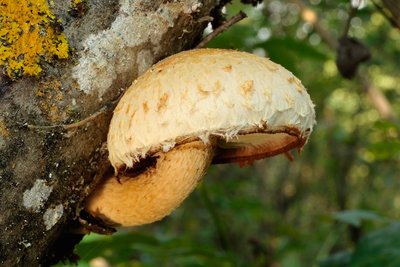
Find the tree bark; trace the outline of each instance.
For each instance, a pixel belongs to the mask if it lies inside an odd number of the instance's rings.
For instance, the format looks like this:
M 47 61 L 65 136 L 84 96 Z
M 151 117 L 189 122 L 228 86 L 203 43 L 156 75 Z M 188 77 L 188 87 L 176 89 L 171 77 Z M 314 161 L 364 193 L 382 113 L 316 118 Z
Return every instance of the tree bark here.
M 207 21 L 201 18 L 208 16 L 221 6 L 217 0 L 166 1 L 126 0 L 115 1 L 103 0 L 88 0 L 71 13 L 71 4 L 75 1 L 55 0 L 50 10 L 61 20 L 61 31 L 65 32 L 69 48 L 68 59 L 54 60 L 50 63 L 41 62 L 43 70 L 39 77 L 24 77 L 14 80 L 2 75 L 0 81 L 0 225 L 1 232 L 0 249 L 0 266 L 48 266 L 67 256 L 82 236 L 70 234 L 72 222 L 76 221 L 84 200 L 95 184 L 109 168 L 107 153 L 104 146 L 114 101 L 133 80 L 155 62 L 173 53 L 193 47 L 200 38 Z M 99 114 L 90 120 L 78 123 L 92 114 Z M 77 123 L 69 128 L 61 125 Z
M 400 30 L 400 4 L 398 1 L 394 0 L 382 0 L 383 3 L 386 8 L 387 8 L 391 15 L 391 20 L 395 27 L 399 28 Z

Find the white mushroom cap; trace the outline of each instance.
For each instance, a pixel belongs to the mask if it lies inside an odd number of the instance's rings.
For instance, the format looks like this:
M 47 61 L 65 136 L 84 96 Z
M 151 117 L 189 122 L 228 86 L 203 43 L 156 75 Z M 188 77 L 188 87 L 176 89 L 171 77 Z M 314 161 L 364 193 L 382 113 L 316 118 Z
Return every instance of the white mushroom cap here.
M 142 159 L 159 151 L 167 152 L 176 145 L 198 140 L 208 142 L 210 136 L 220 136 L 214 162 L 219 163 L 236 161 L 244 162 L 278 154 L 294 148 L 301 148 L 307 140 L 315 122 L 314 106 L 300 81 L 290 72 L 281 66 L 268 60 L 249 53 L 230 50 L 212 49 L 198 49 L 179 53 L 160 61 L 135 81 L 122 98 L 114 112 L 108 136 L 109 159 L 116 170 L 131 168 Z

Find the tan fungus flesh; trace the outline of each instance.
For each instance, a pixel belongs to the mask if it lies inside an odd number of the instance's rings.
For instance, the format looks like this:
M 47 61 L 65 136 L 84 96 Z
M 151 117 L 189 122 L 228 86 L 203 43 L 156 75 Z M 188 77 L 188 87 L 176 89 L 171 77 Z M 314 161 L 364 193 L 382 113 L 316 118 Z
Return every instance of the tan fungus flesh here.
M 167 153 L 160 152 L 154 155 L 158 158 L 155 166 L 149 168 L 142 173 L 134 177 L 119 175 L 119 180 L 114 176 L 107 178 L 86 201 L 86 210 L 94 216 L 103 220 L 106 225 L 113 226 L 132 226 L 146 224 L 159 220 L 168 215 L 181 204 L 181 203 L 195 188 L 209 166 L 213 155 L 213 148 L 210 144 L 206 145 L 201 141 L 197 141 L 177 146 Z

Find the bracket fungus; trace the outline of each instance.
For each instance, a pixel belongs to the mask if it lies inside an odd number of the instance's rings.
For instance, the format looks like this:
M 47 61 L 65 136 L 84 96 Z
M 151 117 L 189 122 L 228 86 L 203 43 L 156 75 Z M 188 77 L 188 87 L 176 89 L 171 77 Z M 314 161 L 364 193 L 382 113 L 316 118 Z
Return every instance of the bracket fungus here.
M 109 159 L 115 170 L 115 175 L 104 180 L 87 199 L 85 209 L 93 216 L 100 219 L 108 226 L 131 226 L 149 223 L 159 220 L 172 212 L 193 190 L 211 163 L 224 163 L 237 162 L 241 164 L 287 152 L 296 148 L 300 151 L 307 141 L 315 123 L 314 105 L 302 84 L 291 72 L 267 59 L 248 53 L 230 50 L 214 49 L 198 49 L 179 53 L 163 60 L 153 66 L 133 83 L 121 99 L 116 108 L 111 122 L 108 137 Z

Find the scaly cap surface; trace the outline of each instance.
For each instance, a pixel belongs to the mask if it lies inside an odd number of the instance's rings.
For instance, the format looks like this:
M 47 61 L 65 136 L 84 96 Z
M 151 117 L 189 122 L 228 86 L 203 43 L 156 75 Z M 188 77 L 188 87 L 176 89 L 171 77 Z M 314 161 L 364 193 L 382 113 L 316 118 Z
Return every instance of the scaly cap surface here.
M 176 145 L 202 139 L 206 144 L 211 136 L 220 136 L 218 144 L 221 149 L 217 152 L 215 162 L 229 162 L 250 159 L 257 159 L 281 153 L 296 147 L 301 148 L 307 140 L 315 122 L 314 106 L 301 82 L 290 72 L 272 61 L 248 53 L 230 50 L 212 49 L 198 49 L 179 53 L 165 59 L 156 64 L 135 81 L 122 98 L 114 112 L 108 136 L 108 147 L 110 161 L 116 170 L 129 168 L 142 159 L 159 151 L 167 152 Z M 245 134 L 249 134 L 246 138 L 242 138 Z M 259 151 L 259 155 L 251 156 Z

